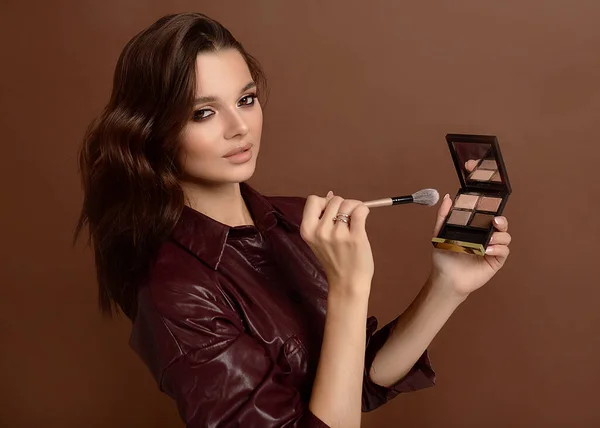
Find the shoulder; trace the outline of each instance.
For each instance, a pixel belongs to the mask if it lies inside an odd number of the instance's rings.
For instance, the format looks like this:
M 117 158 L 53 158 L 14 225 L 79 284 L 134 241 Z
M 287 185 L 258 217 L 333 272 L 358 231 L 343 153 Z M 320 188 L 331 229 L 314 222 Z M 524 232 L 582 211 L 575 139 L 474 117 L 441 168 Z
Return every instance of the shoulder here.
M 212 339 L 208 326 L 217 317 L 222 318 L 223 322 L 229 325 L 227 332 L 238 330 L 239 319 L 221 289 L 214 271 L 185 249 L 172 241 L 167 241 L 161 247 L 148 275 L 139 283 L 137 301 L 137 312 L 133 324 L 130 345 L 146 363 L 157 378 L 168 365 L 193 349 L 207 345 Z
M 178 318 L 187 318 L 198 313 L 194 309 L 207 300 L 216 303 L 228 305 L 225 296 L 222 292 L 215 271 L 180 245 L 172 241 L 167 241 L 161 247 L 149 273 L 141 285 L 141 289 L 146 289 L 147 293 L 143 297 L 140 293 L 141 303 L 151 305 L 159 315 L 169 319 Z

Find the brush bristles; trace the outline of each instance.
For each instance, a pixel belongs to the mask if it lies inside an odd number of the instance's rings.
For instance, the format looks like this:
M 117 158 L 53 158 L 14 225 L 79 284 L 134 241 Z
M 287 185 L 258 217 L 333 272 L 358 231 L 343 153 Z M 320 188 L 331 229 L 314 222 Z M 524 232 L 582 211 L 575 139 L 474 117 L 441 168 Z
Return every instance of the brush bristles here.
M 428 206 L 433 206 L 438 202 L 439 198 L 439 192 L 435 189 L 422 189 L 412 194 L 413 199 L 415 203 Z

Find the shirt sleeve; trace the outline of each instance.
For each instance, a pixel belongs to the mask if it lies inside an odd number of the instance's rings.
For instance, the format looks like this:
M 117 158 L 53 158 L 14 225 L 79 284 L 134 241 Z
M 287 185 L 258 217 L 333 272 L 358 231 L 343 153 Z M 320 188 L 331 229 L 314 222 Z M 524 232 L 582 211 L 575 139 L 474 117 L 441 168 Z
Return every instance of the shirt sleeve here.
M 374 316 L 367 319 L 367 342 L 365 360 L 365 366 L 362 401 L 362 411 L 367 412 L 375 409 L 386 403 L 401 393 L 406 392 L 414 391 L 435 385 L 435 373 L 431 365 L 427 349 L 422 355 L 409 372 L 409 373 L 393 385 L 386 387 L 376 384 L 370 377 L 370 368 L 377 353 L 383 346 L 399 318 L 397 318 L 376 332 L 378 322 Z
M 298 378 L 297 366 L 305 363 L 306 357 L 301 357 L 303 350 L 302 343 L 293 339 L 285 342 L 279 355 L 270 355 L 270 351 L 244 332 L 239 317 L 231 308 L 205 293 L 193 293 L 184 299 L 185 305 L 180 305 L 178 318 L 164 319 L 171 333 L 182 339 L 183 344 L 192 339 L 195 346 L 172 360 L 160 375 L 159 383 L 162 390 L 175 400 L 181 417 L 188 428 L 213 427 L 277 427 L 328 428 L 327 424 L 311 413 L 297 386 L 303 380 Z

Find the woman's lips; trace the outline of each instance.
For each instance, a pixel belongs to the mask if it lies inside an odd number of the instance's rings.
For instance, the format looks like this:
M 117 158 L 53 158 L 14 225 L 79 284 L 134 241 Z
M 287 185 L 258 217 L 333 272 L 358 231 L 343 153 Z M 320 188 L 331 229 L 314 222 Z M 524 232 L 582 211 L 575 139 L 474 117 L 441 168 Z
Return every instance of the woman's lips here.
M 250 145 L 247 149 L 242 151 L 238 150 L 235 151 L 234 154 L 226 156 L 225 157 L 228 161 L 234 164 L 241 164 L 249 161 L 252 157 L 252 145 Z
M 244 146 L 233 149 L 223 156 L 226 158 L 237 155 L 246 151 L 247 151 L 252 148 L 253 144 L 249 143 L 245 145 Z

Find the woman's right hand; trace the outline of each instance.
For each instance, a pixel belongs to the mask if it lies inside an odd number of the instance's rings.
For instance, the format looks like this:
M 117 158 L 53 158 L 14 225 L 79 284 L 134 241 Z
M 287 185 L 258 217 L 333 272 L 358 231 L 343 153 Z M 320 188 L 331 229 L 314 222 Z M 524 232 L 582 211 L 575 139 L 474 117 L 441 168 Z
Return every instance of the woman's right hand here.
M 331 291 L 339 291 L 344 294 L 369 293 L 371 282 L 374 272 L 374 262 L 371 248 L 366 231 L 366 219 L 370 211 L 368 207 L 358 200 L 346 200 L 329 192 L 328 196 L 324 198 L 313 195 L 309 196 L 304 209 L 300 232 L 302 237 L 314 252 L 325 270 Z M 351 215 L 349 224 L 339 221 L 334 223 L 333 219 L 338 213 Z

